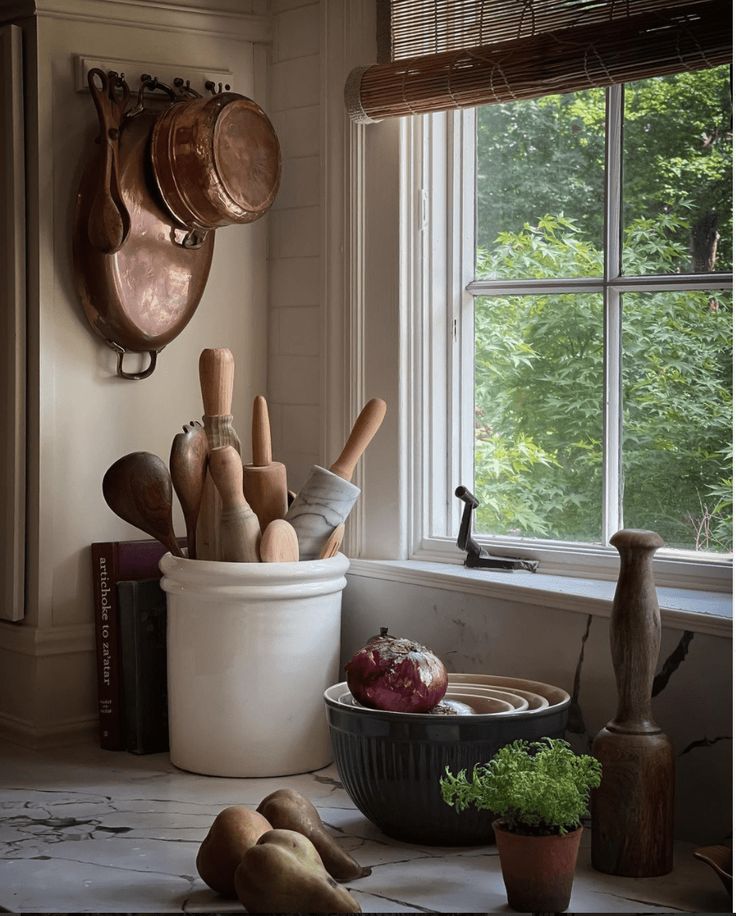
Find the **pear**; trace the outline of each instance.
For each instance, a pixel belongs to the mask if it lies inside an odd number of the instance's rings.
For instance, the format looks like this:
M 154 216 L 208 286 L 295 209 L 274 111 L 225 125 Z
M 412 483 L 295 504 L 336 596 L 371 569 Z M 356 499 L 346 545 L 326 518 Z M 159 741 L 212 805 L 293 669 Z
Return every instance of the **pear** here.
M 281 828 L 298 832 L 307 837 L 317 849 L 324 866 L 332 877 L 341 882 L 353 880 L 370 874 L 372 869 L 361 866 L 354 858 L 344 851 L 324 826 L 316 809 L 309 800 L 293 789 L 285 788 L 274 791 L 258 805 L 258 812 L 264 816 L 274 828 Z
M 235 886 L 238 898 L 249 913 L 345 913 L 362 912 L 359 904 L 345 888 L 339 886 L 324 868 L 319 853 L 309 839 L 299 832 L 283 829 L 274 829 L 262 835 L 256 844 L 247 851 L 235 872 Z
M 196 865 L 199 875 L 208 886 L 223 896 L 232 898 L 236 897 L 234 878 L 235 869 L 248 849 L 255 845 L 261 835 L 272 829 L 272 825 L 261 814 L 243 805 L 236 805 L 224 809 L 216 817 L 197 854 Z

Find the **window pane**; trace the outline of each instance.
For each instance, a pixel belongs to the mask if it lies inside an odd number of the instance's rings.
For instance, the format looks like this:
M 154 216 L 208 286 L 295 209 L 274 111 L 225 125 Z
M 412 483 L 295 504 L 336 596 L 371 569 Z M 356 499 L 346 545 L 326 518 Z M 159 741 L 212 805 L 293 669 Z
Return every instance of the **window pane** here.
M 729 70 L 727 66 L 634 82 L 625 86 L 623 165 L 623 269 L 625 274 L 728 272 L 732 265 L 732 138 Z
M 475 457 L 474 493 L 481 503 L 475 519 L 479 532 L 601 543 L 602 533 L 601 443 L 603 366 L 602 297 L 595 295 L 477 297 L 475 301 Z
M 624 515 L 625 526 L 657 530 L 669 547 L 724 552 L 732 550 L 731 356 L 732 296 L 726 292 L 631 293 L 624 298 L 622 331 Z
M 605 90 L 590 90 L 532 100 L 484 106 L 477 109 L 476 202 L 476 261 L 478 278 L 557 278 L 601 276 L 602 258 L 605 139 Z

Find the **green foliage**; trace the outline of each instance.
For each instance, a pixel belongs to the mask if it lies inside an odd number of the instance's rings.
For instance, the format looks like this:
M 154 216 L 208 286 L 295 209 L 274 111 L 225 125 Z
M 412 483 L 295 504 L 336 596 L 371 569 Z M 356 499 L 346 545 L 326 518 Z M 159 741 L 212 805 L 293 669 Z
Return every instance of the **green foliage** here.
M 604 361 L 603 296 L 588 294 L 502 295 L 475 299 L 475 491 L 479 532 L 600 543 L 602 536 Z M 622 477 L 624 525 L 658 530 L 669 547 L 726 552 L 732 547 L 731 368 L 732 310 L 730 293 L 694 291 L 623 294 L 622 298 Z M 605 93 L 598 90 L 480 108 L 477 117 L 477 276 L 510 279 L 602 277 Z M 625 275 L 670 274 L 694 270 L 728 270 L 731 263 L 731 136 L 728 67 L 640 81 L 625 87 L 622 269 Z M 710 252 L 714 264 L 698 263 Z
M 454 776 L 447 767 L 440 783 L 443 800 L 460 812 L 472 805 L 478 809 L 491 811 L 501 817 L 511 832 L 532 835 L 564 834 L 577 828 L 587 811 L 590 790 L 600 784 L 601 764 L 589 755 L 576 755 L 564 740 L 547 738 L 537 742 L 518 740 L 500 749 L 487 764 L 476 764 L 469 779 L 464 769 Z
M 657 266 L 656 271 L 688 272 L 699 259 L 696 240 L 701 227 L 713 225 L 720 235 L 714 268 L 723 271 L 730 270 L 733 240 L 731 195 L 732 183 L 732 142 L 729 68 L 725 66 L 632 82 L 624 88 L 624 121 L 623 224 L 627 234 L 623 254 L 637 258 L 639 239 L 629 230 L 645 221 L 673 220 L 669 236 L 678 242 L 679 259 Z M 477 120 L 477 238 L 481 247 L 492 250 L 505 232 L 520 233 L 524 224 L 535 225 L 545 213 L 574 219 L 581 237 L 600 256 L 602 251 L 605 144 L 605 92 L 598 89 L 478 108 Z M 480 276 L 493 276 L 479 263 Z
M 603 310 L 599 295 L 502 296 L 476 299 L 476 432 L 474 492 L 480 501 L 477 520 L 478 531 L 599 543 L 601 536 L 603 360 Z M 629 294 L 623 298 L 622 353 L 624 524 L 657 530 L 671 547 L 729 552 L 732 543 L 731 462 L 731 307 L 729 294 L 695 291 Z M 480 249 L 478 259 L 498 276 L 508 276 L 523 262 L 527 277 L 544 277 L 551 264 L 560 276 L 594 268 L 597 255 L 573 220 L 546 216 L 535 226 L 525 226 L 518 234 L 505 233 L 493 253 Z M 659 224 L 642 219 L 628 231 L 643 241 L 631 246 L 640 261 L 677 259 L 682 251 L 670 236 L 672 219 Z

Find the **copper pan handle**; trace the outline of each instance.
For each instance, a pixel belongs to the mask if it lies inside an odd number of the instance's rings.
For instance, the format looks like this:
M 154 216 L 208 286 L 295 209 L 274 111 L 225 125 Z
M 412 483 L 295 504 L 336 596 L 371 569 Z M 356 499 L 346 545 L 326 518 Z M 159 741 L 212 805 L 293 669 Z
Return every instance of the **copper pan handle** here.
M 88 85 L 99 117 L 102 167 L 88 220 L 88 235 L 93 246 L 105 254 L 113 254 L 122 247 L 130 231 L 130 218 L 121 194 L 118 171 L 117 148 L 120 124 L 114 113 L 113 102 L 110 96 L 110 79 L 102 69 L 94 68 L 88 72 Z M 97 78 L 102 83 L 101 87 L 96 83 Z
M 123 359 L 127 351 L 122 347 L 114 342 L 108 341 L 108 342 L 118 355 L 117 364 L 117 375 L 122 378 L 130 380 L 139 380 L 147 378 L 152 374 L 156 367 L 157 359 L 157 350 L 152 350 L 147 351 L 149 356 L 149 364 L 144 370 L 135 373 L 127 372 L 123 369 Z

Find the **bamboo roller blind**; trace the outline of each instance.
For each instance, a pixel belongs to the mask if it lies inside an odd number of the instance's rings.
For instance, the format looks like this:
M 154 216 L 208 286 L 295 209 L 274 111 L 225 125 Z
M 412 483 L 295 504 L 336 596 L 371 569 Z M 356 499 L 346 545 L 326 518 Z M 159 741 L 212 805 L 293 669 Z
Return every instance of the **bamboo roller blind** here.
M 388 61 L 352 71 L 345 87 L 346 106 L 353 120 L 366 123 L 392 117 L 536 97 L 729 63 L 732 58 L 732 5 L 730 0 L 379 0 L 379 58 Z M 391 15 L 382 29 L 382 13 Z

